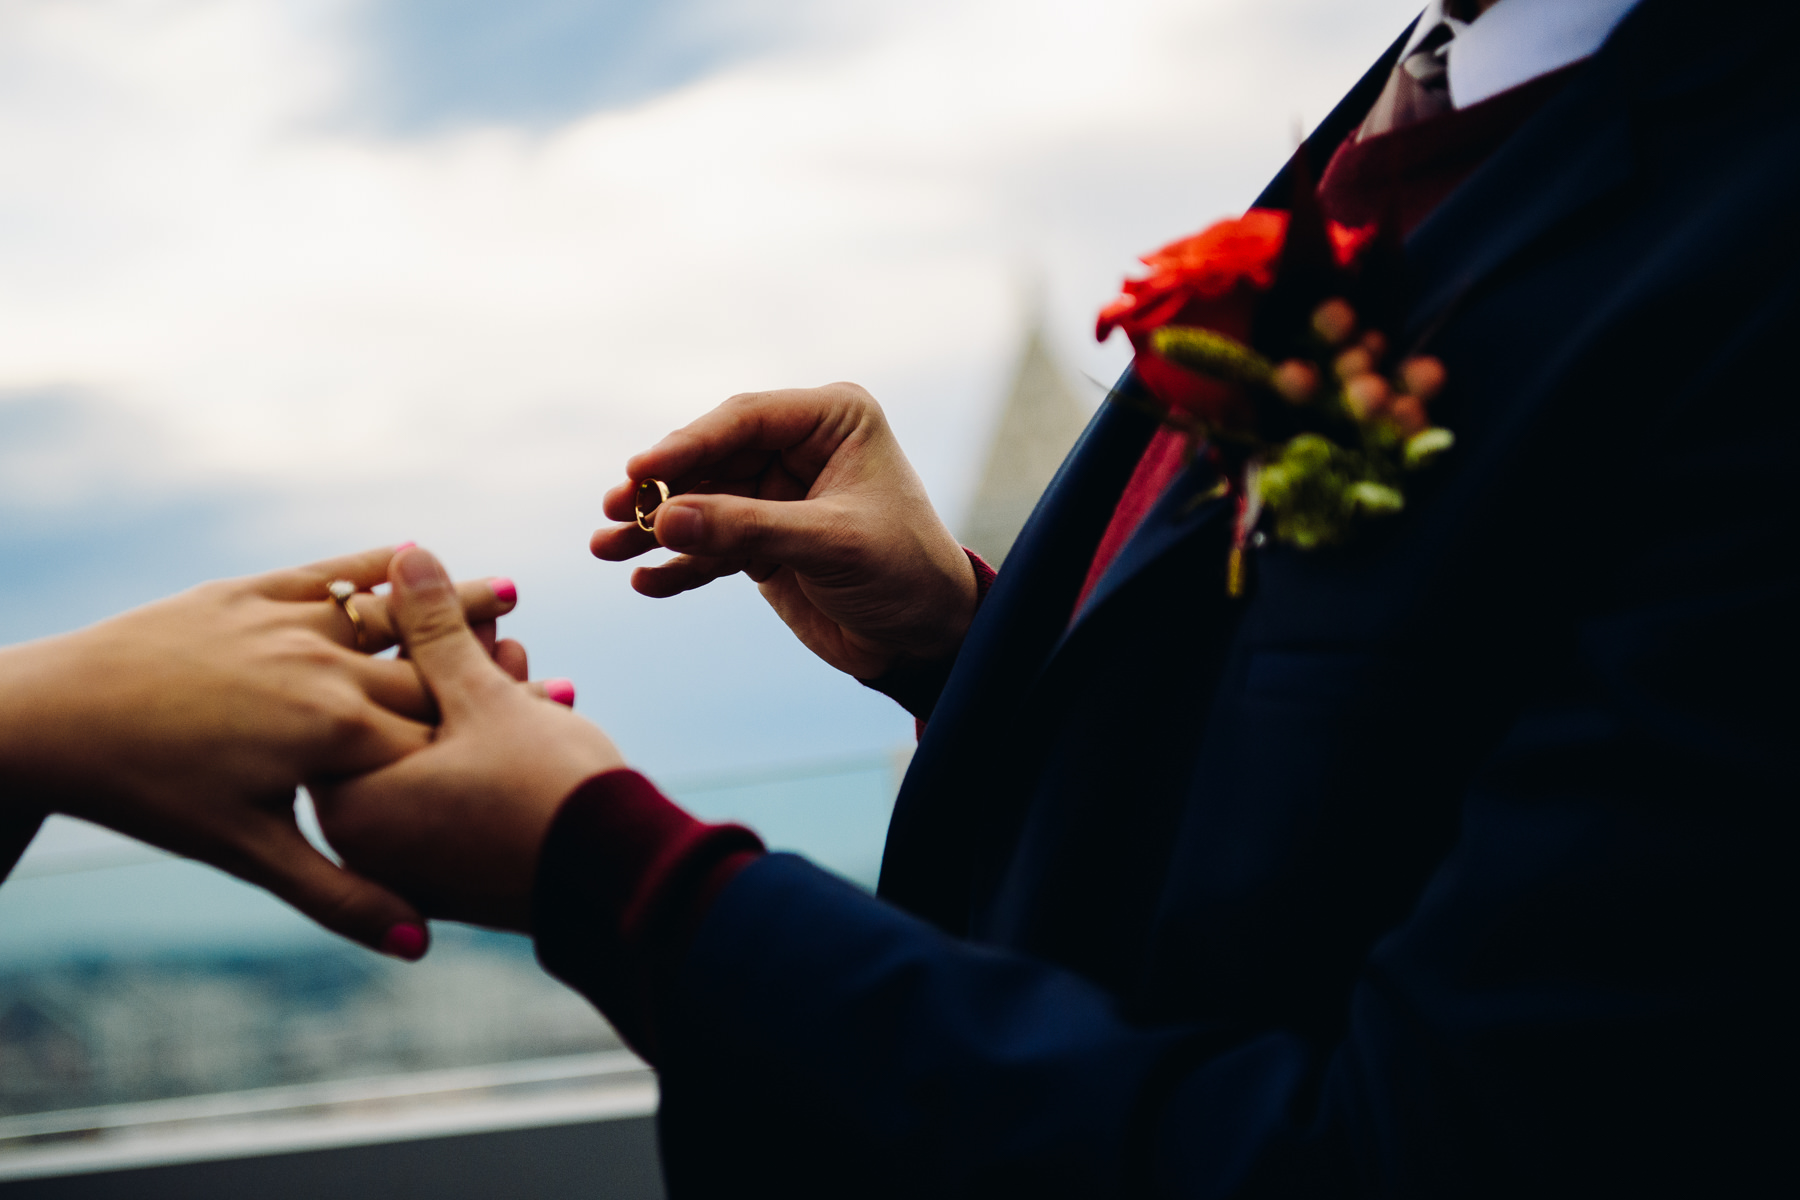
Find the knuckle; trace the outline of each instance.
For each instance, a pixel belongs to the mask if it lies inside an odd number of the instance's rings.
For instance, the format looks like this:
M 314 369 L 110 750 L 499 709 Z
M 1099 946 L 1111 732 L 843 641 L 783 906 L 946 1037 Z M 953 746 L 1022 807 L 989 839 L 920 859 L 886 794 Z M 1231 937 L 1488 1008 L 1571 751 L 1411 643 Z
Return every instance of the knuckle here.
M 344 666 L 344 648 L 314 631 L 291 627 L 281 632 L 276 643 L 277 653 L 310 671 L 336 671 Z
M 834 507 L 826 513 L 820 526 L 818 536 L 822 547 L 832 560 L 852 568 L 859 568 L 869 565 L 874 557 L 870 541 L 861 524 L 852 513 L 840 508 Z
M 767 391 L 734 394 L 719 406 L 719 413 L 735 424 L 750 423 L 756 421 L 760 412 L 778 401 Z
M 228 580 L 213 580 L 197 584 L 188 589 L 187 595 L 209 606 L 223 606 L 235 600 L 242 589 L 236 581 Z
M 307 686 L 285 688 L 283 698 L 295 732 L 301 734 L 316 749 L 338 749 L 357 744 L 373 730 L 369 702 L 358 687 L 346 678 L 326 682 L 312 681 Z
M 859 384 L 847 381 L 840 381 L 827 385 L 821 390 L 829 394 L 836 400 L 859 410 L 881 414 L 882 410 L 880 404 L 871 393 Z
M 746 554 L 754 555 L 769 544 L 773 531 L 766 515 L 755 506 L 746 506 L 740 509 L 736 523 L 736 537 L 731 540 L 736 544 L 731 548 Z
M 315 918 L 325 925 L 346 931 L 358 924 L 366 908 L 359 890 L 342 874 L 315 889 L 309 897 L 309 905 Z
M 468 626 L 458 605 L 434 605 L 421 611 L 414 612 L 406 623 L 406 642 L 413 647 L 435 643 L 468 632 Z
M 873 396 L 864 388 L 854 381 L 838 381 L 828 384 L 822 389 L 845 399 L 852 399 L 864 402 L 873 403 Z
M 334 746 L 349 747 L 360 744 L 372 734 L 373 726 L 366 707 L 359 698 L 340 692 L 320 705 L 317 716 L 326 739 Z

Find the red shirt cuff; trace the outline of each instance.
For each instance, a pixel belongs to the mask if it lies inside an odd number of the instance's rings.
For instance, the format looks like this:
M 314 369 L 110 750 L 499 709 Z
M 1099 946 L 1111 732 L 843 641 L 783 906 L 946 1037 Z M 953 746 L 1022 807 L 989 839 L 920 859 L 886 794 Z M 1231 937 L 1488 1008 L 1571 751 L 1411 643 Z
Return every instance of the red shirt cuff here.
M 592 1000 L 639 1053 L 654 1062 L 656 1008 L 709 907 L 736 872 L 765 851 L 759 838 L 743 826 L 705 824 L 670 801 L 644 776 L 623 768 L 588 779 L 567 796 L 551 825 L 539 857 L 532 912 L 538 955 L 545 969 Z

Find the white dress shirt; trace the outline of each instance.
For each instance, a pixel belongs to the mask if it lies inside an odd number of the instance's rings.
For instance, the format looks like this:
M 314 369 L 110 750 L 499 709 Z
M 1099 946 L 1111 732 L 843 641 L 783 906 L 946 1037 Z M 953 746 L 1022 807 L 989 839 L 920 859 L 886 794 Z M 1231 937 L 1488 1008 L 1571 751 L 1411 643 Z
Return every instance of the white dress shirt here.
M 1444 0 L 1430 0 L 1402 54 L 1402 59 L 1441 22 L 1450 25 L 1455 35 L 1446 52 L 1449 95 L 1455 108 L 1465 108 L 1594 53 L 1638 0 L 1500 0 L 1472 21 L 1464 22 L 1444 15 Z

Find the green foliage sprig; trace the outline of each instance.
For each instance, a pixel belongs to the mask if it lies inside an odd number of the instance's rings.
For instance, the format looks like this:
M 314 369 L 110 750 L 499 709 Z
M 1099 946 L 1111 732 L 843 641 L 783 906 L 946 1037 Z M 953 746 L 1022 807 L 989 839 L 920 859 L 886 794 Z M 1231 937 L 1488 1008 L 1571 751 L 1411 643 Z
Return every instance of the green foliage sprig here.
M 1399 513 L 1405 506 L 1405 476 L 1426 466 L 1455 444 L 1451 431 L 1433 425 L 1409 436 L 1385 416 L 1359 417 L 1332 369 L 1332 349 L 1321 340 L 1310 355 L 1323 384 L 1298 403 L 1276 389 L 1276 364 L 1250 346 L 1216 331 L 1198 327 L 1163 326 L 1152 334 L 1155 353 L 1199 375 L 1250 390 L 1259 410 L 1280 417 L 1260 424 L 1256 432 L 1199 429 L 1199 434 L 1221 437 L 1245 449 L 1255 466 L 1247 475 L 1272 519 L 1276 539 L 1304 550 L 1344 542 L 1360 521 Z

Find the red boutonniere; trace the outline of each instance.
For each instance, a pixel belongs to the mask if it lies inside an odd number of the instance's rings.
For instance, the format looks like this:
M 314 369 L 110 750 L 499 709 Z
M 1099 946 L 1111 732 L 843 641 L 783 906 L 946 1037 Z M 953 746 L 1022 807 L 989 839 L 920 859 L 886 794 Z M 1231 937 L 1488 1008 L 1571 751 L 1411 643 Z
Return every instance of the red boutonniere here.
M 1134 345 L 1136 373 L 1157 402 L 1162 420 L 1188 433 L 1197 452 L 1211 456 L 1237 500 L 1237 524 L 1226 580 L 1231 595 L 1244 594 L 1245 552 L 1266 513 L 1278 540 L 1305 549 L 1342 542 L 1361 520 L 1397 513 L 1405 506 L 1405 478 L 1451 447 L 1453 436 L 1426 418 L 1425 405 L 1444 385 L 1443 367 L 1433 358 L 1413 357 L 1384 374 L 1399 273 L 1397 243 L 1373 227 L 1354 229 L 1324 220 L 1304 183 L 1294 213 L 1256 208 L 1142 258 L 1150 273 L 1125 282 L 1122 294 L 1099 313 L 1097 337 L 1122 328 Z

